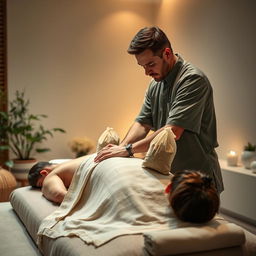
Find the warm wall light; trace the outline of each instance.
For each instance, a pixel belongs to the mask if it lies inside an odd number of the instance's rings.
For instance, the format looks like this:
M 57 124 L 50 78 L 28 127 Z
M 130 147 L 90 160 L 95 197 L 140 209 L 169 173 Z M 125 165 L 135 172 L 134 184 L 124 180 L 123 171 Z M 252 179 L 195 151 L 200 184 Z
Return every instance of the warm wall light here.
M 228 166 L 237 166 L 238 160 L 238 156 L 236 152 L 234 151 L 230 151 L 227 155 L 227 162 Z

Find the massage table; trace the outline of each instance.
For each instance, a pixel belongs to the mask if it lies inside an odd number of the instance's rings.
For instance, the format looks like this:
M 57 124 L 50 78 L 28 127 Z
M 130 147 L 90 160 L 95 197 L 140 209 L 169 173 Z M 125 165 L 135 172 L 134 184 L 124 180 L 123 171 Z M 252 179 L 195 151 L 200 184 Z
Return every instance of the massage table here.
M 233 256 L 244 255 L 251 256 L 256 255 L 256 240 L 254 235 L 231 223 L 218 216 L 214 220 L 204 224 L 190 225 L 181 226 L 176 229 L 163 232 L 146 232 L 146 234 L 139 234 L 119 236 L 96 248 L 94 245 L 86 243 L 76 236 L 66 237 L 62 237 L 52 239 L 43 235 L 40 251 L 36 247 L 37 233 L 40 225 L 45 218 L 59 208 L 59 206 L 47 200 L 42 194 L 40 190 L 28 186 L 14 190 L 10 197 L 10 203 L 0 203 L 0 209 L 1 219 L 0 223 L 1 233 L 0 240 L 1 238 L 0 252 L 1 256 L 8 255 L 24 255 L 28 256 L 33 255 L 60 256 L 127 256 L 170 255 L 213 256 Z
M 146 255 L 144 248 L 144 239 L 142 235 L 131 235 L 118 237 L 107 243 L 101 247 L 96 248 L 92 245 L 86 245 L 83 241 L 76 237 L 64 237 L 54 240 L 46 239 L 41 254 L 36 246 L 37 232 L 39 225 L 44 218 L 58 208 L 58 205 L 54 204 L 43 197 L 41 191 L 27 186 L 15 190 L 11 196 L 11 203 L 0 203 L 0 228 L 1 232 L 0 237 L 0 256 L 33 256 L 42 254 L 48 256 L 135 256 L 139 256 Z M 232 256 L 245 255 L 252 256 L 256 255 L 256 236 L 244 230 L 246 239 L 244 244 L 231 247 L 207 251 L 181 254 L 179 255 L 204 256 Z M 185 230 L 184 235 L 186 234 Z

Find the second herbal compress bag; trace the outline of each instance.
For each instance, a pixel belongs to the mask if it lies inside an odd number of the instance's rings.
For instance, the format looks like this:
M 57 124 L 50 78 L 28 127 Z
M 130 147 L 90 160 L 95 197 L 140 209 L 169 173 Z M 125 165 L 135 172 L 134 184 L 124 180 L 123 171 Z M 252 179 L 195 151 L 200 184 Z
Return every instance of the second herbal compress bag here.
M 170 128 L 166 128 L 162 131 L 151 141 L 150 146 L 142 163 L 142 167 L 150 168 L 155 170 L 163 174 L 168 175 L 170 174 L 171 166 L 173 160 L 176 153 L 176 147 L 175 136 L 171 130 Z
M 113 128 L 107 127 L 106 129 L 101 135 L 98 140 L 96 151 L 97 152 L 98 152 L 107 145 L 109 144 L 113 144 L 118 145 L 120 140 L 119 136 Z

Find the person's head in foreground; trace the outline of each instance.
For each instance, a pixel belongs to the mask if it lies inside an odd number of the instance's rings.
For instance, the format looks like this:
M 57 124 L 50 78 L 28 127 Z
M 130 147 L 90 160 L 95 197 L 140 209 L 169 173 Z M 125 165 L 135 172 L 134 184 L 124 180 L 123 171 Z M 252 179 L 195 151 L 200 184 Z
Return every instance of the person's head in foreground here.
M 201 223 L 209 221 L 213 218 L 218 211 L 220 202 L 219 197 L 211 178 L 205 174 L 197 171 L 183 171 L 175 173 L 171 181 L 169 191 L 169 198 L 170 204 L 176 216 L 181 220 L 186 222 Z
M 41 188 L 44 179 L 53 169 L 56 165 L 54 165 L 48 162 L 39 162 L 33 166 L 30 170 L 28 176 L 28 181 L 31 186 L 37 188 Z

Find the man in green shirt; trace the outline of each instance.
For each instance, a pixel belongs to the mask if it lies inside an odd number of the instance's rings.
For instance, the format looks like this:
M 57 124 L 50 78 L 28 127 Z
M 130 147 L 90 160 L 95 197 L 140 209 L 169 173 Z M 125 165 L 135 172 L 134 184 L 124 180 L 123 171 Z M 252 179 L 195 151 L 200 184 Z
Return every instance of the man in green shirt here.
M 121 156 L 131 156 L 135 153 L 146 152 L 152 139 L 161 131 L 166 127 L 171 128 L 176 137 L 177 151 L 171 167 L 171 173 L 185 169 L 198 170 L 211 176 L 219 193 L 223 190 L 223 185 L 220 167 L 215 149 L 218 145 L 217 139 L 215 109 L 214 108 L 212 88 L 207 78 L 200 70 L 184 60 L 178 54 L 174 54 L 169 41 L 167 37 L 163 31 L 157 27 L 147 27 L 140 30 L 135 36 L 131 42 L 128 51 L 129 54 L 135 55 L 138 64 L 144 68 L 146 74 L 153 78 L 146 93 L 144 103 L 140 112 L 121 144 L 117 146 L 113 145 L 109 145 L 99 152 L 95 159 L 96 163 L 110 157 Z M 155 131 L 148 136 L 150 130 Z

